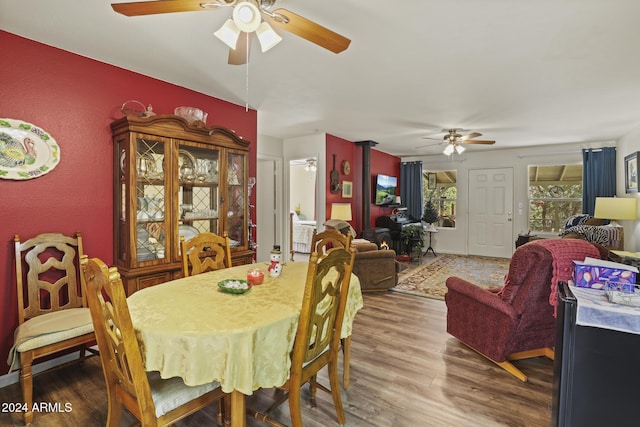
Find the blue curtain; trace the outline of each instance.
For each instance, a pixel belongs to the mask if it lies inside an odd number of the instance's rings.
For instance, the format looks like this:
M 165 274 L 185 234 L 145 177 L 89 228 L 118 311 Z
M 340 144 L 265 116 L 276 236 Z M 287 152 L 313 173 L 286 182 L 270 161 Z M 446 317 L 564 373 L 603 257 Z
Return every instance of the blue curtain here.
M 403 162 L 400 166 L 400 183 L 401 189 L 400 194 L 403 205 L 407 207 L 407 213 L 420 221 L 422 214 L 423 204 L 422 181 L 422 161 L 416 161 L 414 162 Z
M 583 194 L 582 203 L 583 213 L 593 215 L 595 207 L 595 201 L 596 197 L 612 197 L 616 195 L 616 150 L 613 146 L 597 149 L 585 149 L 582 151 L 583 159 Z

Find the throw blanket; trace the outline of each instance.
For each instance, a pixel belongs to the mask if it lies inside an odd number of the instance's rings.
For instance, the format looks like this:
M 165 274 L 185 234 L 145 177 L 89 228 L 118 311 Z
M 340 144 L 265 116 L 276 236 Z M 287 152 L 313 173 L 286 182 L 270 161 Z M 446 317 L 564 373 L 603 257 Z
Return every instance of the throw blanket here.
M 578 260 L 583 261 L 585 257 L 600 258 L 600 252 L 595 246 L 585 241 L 577 239 L 548 239 L 544 240 L 537 240 L 527 243 L 527 245 L 537 245 L 542 246 L 551 253 L 553 260 L 553 271 L 550 285 L 551 291 L 549 299 L 550 304 L 554 307 L 554 316 L 557 316 L 557 285 L 558 281 L 569 281 L 572 277 L 574 266 L 573 261 Z

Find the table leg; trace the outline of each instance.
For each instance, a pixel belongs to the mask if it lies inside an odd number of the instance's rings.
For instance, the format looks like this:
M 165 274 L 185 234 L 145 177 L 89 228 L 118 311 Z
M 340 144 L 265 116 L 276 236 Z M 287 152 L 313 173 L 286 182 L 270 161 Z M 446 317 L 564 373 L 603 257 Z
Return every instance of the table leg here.
M 245 395 L 239 391 L 235 390 L 231 392 L 231 427 L 245 427 L 246 423 Z

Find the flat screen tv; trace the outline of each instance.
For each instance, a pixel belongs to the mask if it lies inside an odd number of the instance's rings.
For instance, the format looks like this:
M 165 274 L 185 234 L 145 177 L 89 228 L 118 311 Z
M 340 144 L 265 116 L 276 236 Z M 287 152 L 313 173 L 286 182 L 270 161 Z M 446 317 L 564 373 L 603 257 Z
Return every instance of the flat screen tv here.
M 375 205 L 387 205 L 395 203 L 396 192 L 397 184 L 397 177 L 394 177 L 381 174 L 378 174 L 376 178 L 376 182 Z

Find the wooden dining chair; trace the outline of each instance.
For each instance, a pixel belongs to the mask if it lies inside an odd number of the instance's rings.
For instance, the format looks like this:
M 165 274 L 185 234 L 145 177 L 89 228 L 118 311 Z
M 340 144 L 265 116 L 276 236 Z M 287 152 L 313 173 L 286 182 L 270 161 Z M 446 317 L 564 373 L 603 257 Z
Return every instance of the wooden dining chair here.
M 205 232 L 185 241 L 184 236 L 180 236 L 180 246 L 182 261 L 182 272 L 184 277 L 195 275 L 208 271 L 232 267 L 230 247 L 230 239 L 225 231 L 222 236 L 209 232 Z
M 292 427 L 302 427 L 301 406 L 301 387 L 309 382 L 311 404 L 315 407 L 316 390 L 320 389 L 331 394 L 334 402 L 338 422 L 344 425 L 345 419 L 341 398 L 338 374 L 338 360 L 340 345 L 340 335 L 348 294 L 355 253 L 349 248 L 335 248 L 318 261 L 318 254 L 311 253 L 301 311 L 291 357 L 291 366 L 289 378 L 279 389 L 285 390 L 285 394 L 264 412 L 249 410 L 250 415 L 271 425 L 280 427 L 284 425 L 268 415 L 288 398 Z M 328 367 L 330 389 L 317 382 L 317 373 L 326 366 Z
M 83 254 L 81 233 L 76 233 L 74 237 L 56 233 L 44 233 L 22 242 L 17 234 L 14 238 L 16 278 L 18 312 L 18 326 L 14 334 L 14 346 L 10 349 L 9 359 L 10 371 L 19 367 L 23 400 L 27 410 L 22 414 L 25 424 L 33 422 L 33 382 L 32 365 L 34 361 L 65 350 L 80 349 L 79 358 L 68 363 L 84 362 L 85 358 L 85 351 L 96 352 L 89 347 L 95 343 L 95 338 L 89 310 L 86 301 L 83 282 L 79 262 Z
M 326 229 L 318 234 L 314 229 L 311 244 L 312 251 L 316 252 L 320 258 L 326 255 L 331 249 L 338 248 L 350 248 L 352 239 L 351 234 L 344 234 L 335 229 Z M 343 386 L 346 390 L 349 386 L 350 380 L 350 359 L 351 335 L 341 339 L 341 347 L 343 355 Z
M 319 258 L 326 256 L 329 251 L 334 248 L 349 248 L 351 243 L 352 237 L 350 234 L 346 235 L 334 229 L 327 229 L 318 233 L 315 229 L 312 235 L 311 246 L 311 252 L 316 252 Z
M 158 372 L 145 372 L 139 345 L 132 323 L 121 278 L 115 267 L 110 268 L 98 258 L 88 259 L 85 255 L 81 262 L 87 289 L 87 297 L 100 353 L 107 390 L 108 404 L 107 426 L 114 427 L 119 426 L 123 407 L 138 419 L 143 427 L 169 425 L 217 401 L 219 409 L 224 407 L 222 400 L 225 395 L 217 382 L 196 386 L 186 386 L 179 376 L 163 380 Z

